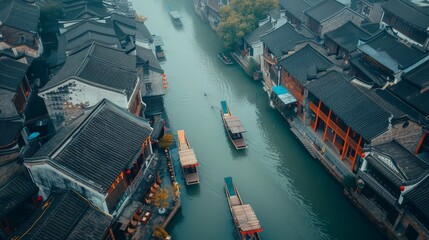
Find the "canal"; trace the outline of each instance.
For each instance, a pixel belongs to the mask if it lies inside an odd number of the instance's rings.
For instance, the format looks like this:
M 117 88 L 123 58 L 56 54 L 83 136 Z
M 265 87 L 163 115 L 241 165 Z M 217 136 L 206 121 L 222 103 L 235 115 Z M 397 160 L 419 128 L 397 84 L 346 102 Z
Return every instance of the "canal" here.
M 377 230 L 343 195 L 341 186 L 325 171 L 321 164 L 312 158 L 294 137 L 287 124 L 275 110 L 269 107 L 267 96 L 259 83 L 252 80 L 236 65 L 226 66 L 217 57 L 217 53 L 223 50 L 222 42 L 207 24 L 203 23 L 194 12 L 192 0 L 134 0 L 133 5 L 136 12 L 147 17 L 146 23 L 152 34 L 161 35 L 165 43 L 166 61 L 161 64 L 167 74 L 168 88 L 165 98 L 165 104 L 173 132 L 184 129 L 190 142 L 196 153 L 199 160 L 200 186 L 185 187 L 180 171 L 178 179 L 182 187 L 182 207 L 167 229 L 174 239 L 184 240 L 203 239 L 234 239 L 234 227 L 223 188 L 223 178 L 232 175 L 244 202 L 252 205 L 264 229 L 261 235 L 263 239 L 359 239 L 385 239 Z M 221 100 L 226 100 L 233 114 L 239 116 L 247 131 L 244 136 L 249 148 L 242 151 L 235 150 L 226 135 L 219 112 Z M 183 27 L 177 28 L 173 24 L 167 12 L 169 5 L 182 14 Z

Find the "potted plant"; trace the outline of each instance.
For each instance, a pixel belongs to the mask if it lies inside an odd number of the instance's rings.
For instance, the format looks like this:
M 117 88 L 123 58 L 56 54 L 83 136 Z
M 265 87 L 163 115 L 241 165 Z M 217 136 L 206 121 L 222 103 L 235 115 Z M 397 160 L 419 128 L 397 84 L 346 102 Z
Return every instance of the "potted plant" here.
M 169 203 L 168 202 L 168 195 L 169 197 L 168 189 L 163 188 L 159 188 L 156 192 L 154 196 L 154 205 L 158 207 L 158 213 L 160 214 L 164 214 L 166 210 L 165 208 L 168 207 Z
M 152 233 L 153 237 L 154 237 L 159 240 L 164 240 L 171 239 L 170 235 L 167 233 L 165 229 L 158 225 L 155 225 L 153 228 L 153 235 Z

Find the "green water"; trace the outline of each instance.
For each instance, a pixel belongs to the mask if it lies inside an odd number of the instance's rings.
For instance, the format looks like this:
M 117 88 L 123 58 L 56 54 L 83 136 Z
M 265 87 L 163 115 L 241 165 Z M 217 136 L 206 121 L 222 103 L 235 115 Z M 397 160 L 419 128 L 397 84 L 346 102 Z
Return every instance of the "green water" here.
M 152 34 L 161 35 L 166 45 L 164 47 L 167 59 L 162 65 L 166 73 L 169 88 L 165 98 L 166 111 L 170 119 L 173 132 L 184 129 L 190 142 L 196 153 L 199 160 L 200 186 L 186 187 L 180 175 L 178 178 L 182 186 L 182 207 L 167 229 L 174 239 L 184 240 L 203 239 L 234 239 L 234 227 L 223 188 L 223 177 L 232 176 L 244 202 L 252 205 L 264 229 L 261 235 L 263 239 L 378 239 L 385 239 L 345 197 L 340 186 L 324 169 L 321 164 L 312 158 L 294 137 L 286 123 L 278 113 L 269 107 L 267 96 L 260 84 L 252 80 L 236 65 L 226 66 L 217 57 L 217 53 L 223 50 L 222 43 L 211 29 L 196 16 L 191 0 L 134 0 L 133 5 L 137 12 L 147 17 L 147 24 Z M 239 116 L 247 131 L 244 136 L 249 148 L 242 151 L 235 150 L 226 136 L 219 113 L 221 100 L 226 100 L 233 114 Z M 179 28 L 174 26 L 168 14 L 168 5 L 180 12 L 182 16 L 183 27 Z

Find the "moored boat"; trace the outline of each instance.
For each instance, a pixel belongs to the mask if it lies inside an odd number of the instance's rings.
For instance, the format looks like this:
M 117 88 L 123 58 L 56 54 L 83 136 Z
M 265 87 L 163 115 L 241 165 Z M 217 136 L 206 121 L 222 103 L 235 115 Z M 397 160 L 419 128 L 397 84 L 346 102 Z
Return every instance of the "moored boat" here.
M 249 240 L 247 239 L 256 240 L 260 238 L 258 233 L 263 231 L 258 219 L 250 204 L 243 204 L 242 200 L 236 187 L 231 177 L 224 177 L 224 186 L 231 214 L 240 240 Z
M 169 14 L 173 22 L 176 26 L 182 26 L 181 16 L 180 13 L 174 10 L 170 7 L 169 10 Z
M 177 133 L 178 133 L 179 147 L 179 155 L 182 171 L 187 185 L 198 184 L 199 182 L 199 177 L 197 167 L 198 167 L 198 163 L 194 150 L 191 148 L 187 138 L 184 130 L 178 130 Z
M 230 58 L 229 58 L 225 52 L 220 52 L 219 51 L 218 56 L 224 64 L 229 65 L 233 64 L 233 63 Z
M 221 115 L 223 122 L 224 126 L 231 141 L 237 150 L 238 149 L 243 149 L 247 148 L 247 145 L 243 137 L 242 133 L 246 131 L 240 121 L 238 117 L 232 115 L 227 105 L 226 101 L 221 101 L 222 110 L 221 111 Z

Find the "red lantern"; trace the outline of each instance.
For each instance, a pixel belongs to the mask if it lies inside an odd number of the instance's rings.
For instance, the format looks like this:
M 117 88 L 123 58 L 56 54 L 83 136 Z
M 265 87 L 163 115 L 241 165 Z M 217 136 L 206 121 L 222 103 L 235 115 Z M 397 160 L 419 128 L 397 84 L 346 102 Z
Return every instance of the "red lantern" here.
M 360 158 L 365 158 L 365 153 L 363 151 L 360 156 L 362 157 Z
M 128 169 L 124 172 L 129 175 L 130 173 L 131 175 L 131 170 L 129 169 Z
M 44 201 L 43 200 L 43 197 L 39 195 L 40 196 L 37 196 L 36 200 L 40 202 Z
M 405 189 L 405 187 L 404 186 L 400 186 L 400 188 L 399 188 L 402 193 Z
M 163 77 L 167 77 L 166 76 L 165 72 L 164 74 L 162 74 Z

